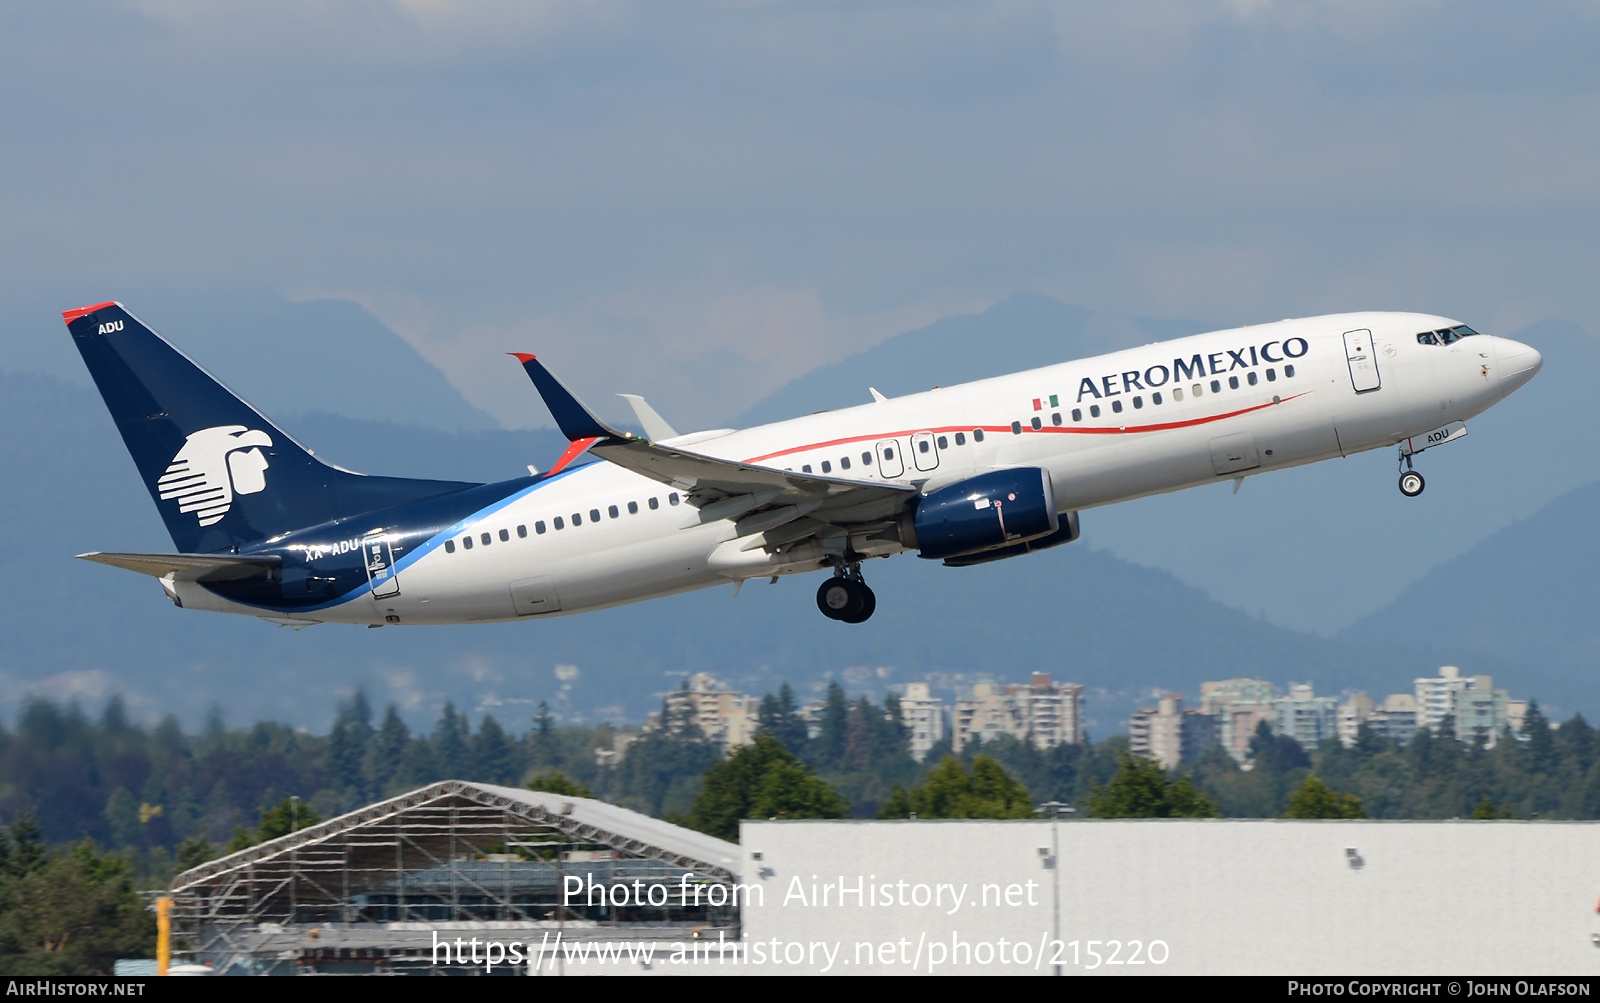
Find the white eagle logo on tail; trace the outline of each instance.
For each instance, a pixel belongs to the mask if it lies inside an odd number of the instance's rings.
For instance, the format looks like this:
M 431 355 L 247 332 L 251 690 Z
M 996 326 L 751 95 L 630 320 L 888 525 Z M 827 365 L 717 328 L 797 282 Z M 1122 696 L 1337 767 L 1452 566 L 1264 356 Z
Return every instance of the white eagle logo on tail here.
M 160 500 L 178 499 L 181 513 L 195 512 L 202 527 L 216 524 L 226 515 L 236 494 L 251 494 L 263 491 L 266 485 L 264 473 L 269 463 L 259 447 L 273 445 L 267 433 L 237 425 L 209 427 L 189 435 L 157 484 Z

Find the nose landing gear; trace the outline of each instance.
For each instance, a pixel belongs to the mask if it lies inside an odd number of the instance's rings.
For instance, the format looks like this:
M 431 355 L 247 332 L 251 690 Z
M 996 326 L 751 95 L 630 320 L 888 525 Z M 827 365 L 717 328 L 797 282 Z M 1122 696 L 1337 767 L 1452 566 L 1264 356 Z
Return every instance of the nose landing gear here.
M 1416 497 L 1424 491 L 1425 481 L 1422 475 L 1412 469 L 1412 453 L 1402 450 L 1401 459 L 1405 467 L 1399 478 L 1399 490 L 1407 497 Z
M 859 564 L 852 563 L 848 569 L 841 567 L 836 569 L 835 576 L 823 582 L 817 593 L 818 609 L 828 618 L 848 623 L 860 623 L 870 618 L 875 610 L 876 603 L 875 595 L 862 579 Z

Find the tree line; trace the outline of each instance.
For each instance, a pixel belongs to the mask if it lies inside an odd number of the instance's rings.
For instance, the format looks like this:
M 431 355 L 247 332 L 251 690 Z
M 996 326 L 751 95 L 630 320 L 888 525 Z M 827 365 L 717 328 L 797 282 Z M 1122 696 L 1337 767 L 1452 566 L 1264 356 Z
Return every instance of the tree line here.
M 692 821 L 710 770 L 732 761 L 697 729 L 681 701 L 664 705 L 661 727 L 637 737 L 619 759 L 595 755 L 618 744 L 613 726 L 560 725 L 543 705 L 517 732 L 487 714 L 475 723 L 447 703 L 428 732 L 413 732 L 392 705 L 379 717 L 359 692 L 339 705 L 329 733 L 316 736 L 269 721 L 230 730 L 216 718 L 192 735 L 170 717 L 151 728 L 132 722 L 122 701 L 114 697 L 94 719 L 78 708 L 35 699 L 24 707 L 12 728 L 0 727 L 0 819 L 33 818 L 52 845 L 91 839 L 96 846 L 124 851 L 138 875 L 168 872 L 208 852 L 222 852 L 443 778 L 516 786 L 559 776 L 606 799 L 660 817 Z M 1373 818 L 1452 818 L 1485 810 L 1516 818 L 1600 818 L 1600 734 L 1578 715 L 1553 730 L 1535 705 L 1529 709 L 1524 741 L 1505 739 L 1493 746 L 1453 739 L 1450 725 L 1400 746 L 1364 730 L 1350 749 L 1331 742 L 1312 752 L 1263 728 L 1253 740 L 1248 770 L 1214 747 L 1178 773 L 1222 815 L 1240 817 L 1283 816 L 1291 796 L 1310 776 L 1340 797 L 1353 796 Z M 843 817 L 898 817 L 979 810 L 971 805 L 991 802 L 990 815 L 1048 802 L 1071 804 L 1086 815 L 1128 763 L 1125 738 L 1043 749 L 1026 740 L 1005 736 L 954 755 L 946 744 L 916 762 L 896 699 L 854 698 L 833 683 L 810 721 L 787 685 L 761 699 L 758 731 L 782 750 L 785 775 L 773 787 L 807 788 L 801 774 L 825 784 Z M 762 762 L 779 762 L 769 743 Z M 757 810 L 753 799 L 737 810 Z

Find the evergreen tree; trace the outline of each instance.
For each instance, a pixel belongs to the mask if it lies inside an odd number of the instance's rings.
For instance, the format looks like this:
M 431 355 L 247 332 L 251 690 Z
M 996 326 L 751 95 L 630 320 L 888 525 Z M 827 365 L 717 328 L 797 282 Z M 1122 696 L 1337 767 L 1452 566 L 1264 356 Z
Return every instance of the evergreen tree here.
M 534 791 L 568 796 L 594 799 L 597 795 L 585 785 L 569 778 L 560 772 L 551 771 L 543 773 L 532 773 L 523 779 L 522 788 Z
M 387 707 L 383 721 L 376 736 L 368 745 L 368 752 L 365 763 L 365 771 L 371 778 L 375 793 L 381 795 L 392 792 L 411 741 L 411 736 L 408 728 L 398 714 L 396 707 L 391 703 Z
M 471 756 L 474 764 L 473 775 L 482 782 L 497 784 L 510 784 L 518 774 L 513 744 L 492 715 L 486 715 L 472 741 Z
M 792 688 L 784 681 L 776 696 L 770 693 L 763 697 L 758 711 L 759 729 L 772 735 L 786 748 L 805 759 L 808 739 L 806 722 L 799 716 L 799 710 Z
M 1185 817 L 1191 818 L 1220 817 L 1215 803 L 1198 789 L 1187 775 L 1174 782 L 1154 760 L 1124 752 L 1119 755 L 1120 766 L 1117 773 L 1105 787 L 1096 786 L 1087 800 L 1091 818 Z
M 463 716 L 457 713 L 451 701 L 447 701 L 438 718 L 430 741 L 433 765 L 439 775 L 434 779 L 466 779 L 471 772 L 471 764 L 469 760 L 469 727 Z
M 1290 795 L 1284 817 L 1294 819 L 1362 819 L 1367 817 L 1359 798 L 1350 794 L 1338 795 L 1312 774 Z
M 819 734 L 811 744 L 814 764 L 824 770 L 839 769 L 845 761 L 849 722 L 849 707 L 843 688 L 836 680 L 828 685 L 819 722 Z
M 372 738 L 370 706 L 363 691 L 359 690 L 351 699 L 340 703 L 328 741 L 327 769 L 333 786 L 341 790 L 351 789 L 364 798 L 373 795 L 372 785 L 365 773 L 367 747 Z
M 685 822 L 691 827 L 723 839 L 738 841 L 740 820 L 747 818 L 843 818 L 847 805 L 827 783 L 814 775 L 771 734 L 758 733 L 754 741 L 733 751 L 727 759 L 712 766 L 705 772 L 701 789 Z
M 1009 775 L 997 761 L 985 755 L 975 757 L 970 774 L 954 756 L 946 756 L 923 782 L 907 790 L 898 784 L 878 814 L 879 818 L 1024 818 L 1032 816 L 1033 803 L 1026 788 Z

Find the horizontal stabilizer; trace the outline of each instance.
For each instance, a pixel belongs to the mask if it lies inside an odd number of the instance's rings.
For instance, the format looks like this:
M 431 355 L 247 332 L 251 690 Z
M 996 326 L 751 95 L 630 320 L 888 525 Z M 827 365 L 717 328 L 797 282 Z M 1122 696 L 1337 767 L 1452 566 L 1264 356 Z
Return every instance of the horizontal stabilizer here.
M 92 552 L 78 555 L 78 558 L 125 569 L 158 578 L 171 576 L 181 581 L 217 582 L 249 577 L 272 571 L 281 566 L 281 558 L 273 556 L 250 557 L 235 555 L 110 553 Z

